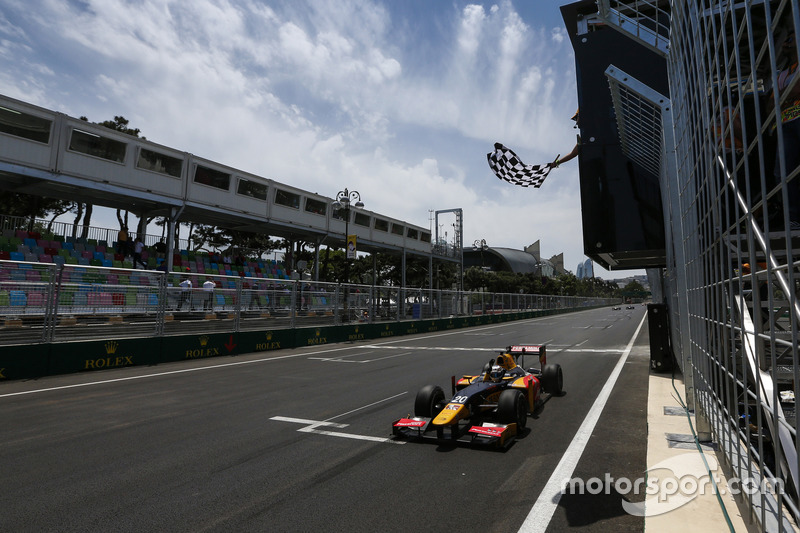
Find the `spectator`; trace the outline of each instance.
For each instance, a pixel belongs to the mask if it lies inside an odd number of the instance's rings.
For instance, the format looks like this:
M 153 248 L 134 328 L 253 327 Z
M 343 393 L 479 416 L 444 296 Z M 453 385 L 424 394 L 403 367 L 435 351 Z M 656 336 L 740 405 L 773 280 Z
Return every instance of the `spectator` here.
M 155 245 L 156 257 L 159 258 L 165 258 L 166 254 L 166 244 L 165 244 L 163 239 L 162 239 L 157 243 Z
M 191 300 L 192 283 L 188 276 L 184 276 L 183 280 L 179 283 L 181 290 L 180 299 L 179 304 L 177 310 L 180 311 L 185 303 L 188 303 L 191 311 Z
M 143 269 L 146 269 L 146 265 L 142 259 L 142 252 L 144 248 L 144 245 L 140 238 L 137 237 L 134 244 L 133 265 L 135 270 L 137 268 L 137 264 L 141 264 Z
M 117 246 L 117 252 L 119 255 L 126 256 L 128 255 L 128 244 L 129 246 L 128 237 L 128 232 L 124 226 L 118 231 Z
M 215 283 L 208 277 L 203 284 L 203 291 L 205 292 L 204 307 L 205 310 L 213 310 L 213 299 L 214 295 Z

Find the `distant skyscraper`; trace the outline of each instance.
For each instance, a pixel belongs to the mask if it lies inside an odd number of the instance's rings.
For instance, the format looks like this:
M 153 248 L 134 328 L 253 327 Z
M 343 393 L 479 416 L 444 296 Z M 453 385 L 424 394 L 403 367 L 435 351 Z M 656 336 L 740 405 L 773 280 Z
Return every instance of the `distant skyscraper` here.
M 590 278 L 594 277 L 593 268 L 593 263 L 591 259 L 586 259 L 586 260 L 583 264 L 583 272 L 584 278 Z
M 576 270 L 576 277 L 579 279 L 583 279 L 584 275 L 584 263 L 579 263 Z

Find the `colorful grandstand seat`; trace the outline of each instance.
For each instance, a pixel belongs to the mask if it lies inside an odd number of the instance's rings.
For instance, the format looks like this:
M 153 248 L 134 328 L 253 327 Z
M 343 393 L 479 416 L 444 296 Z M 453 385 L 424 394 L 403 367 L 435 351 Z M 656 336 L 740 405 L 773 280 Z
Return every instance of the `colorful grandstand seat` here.
M 25 307 L 27 303 L 27 297 L 24 291 L 18 290 L 10 290 L 9 295 L 10 305 L 14 307 Z
M 87 292 L 78 292 L 74 293 L 73 300 L 73 306 L 80 306 L 85 307 L 88 303 Z
M 39 292 L 31 292 L 27 295 L 27 299 L 26 306 L 29 307 L 44 307 L 44 295 Z
M 70 288 L 66 288 L 59 291 L 58 304 L 61 306 L 71 306 L 73 303 L 74 293 Z
M 0 260 L 11 260 L 10 253 L 7 251 L 0 251 Z

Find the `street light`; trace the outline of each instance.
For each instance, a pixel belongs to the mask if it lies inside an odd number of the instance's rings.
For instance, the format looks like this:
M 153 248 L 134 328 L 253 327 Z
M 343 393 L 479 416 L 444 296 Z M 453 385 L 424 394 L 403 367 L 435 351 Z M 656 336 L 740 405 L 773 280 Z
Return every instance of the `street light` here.
M 489 247 L 485 239 L 474 240 L 473 247 L 473 251 L 480 251 L 481 255 L 481 264 L 482 270 L 484 267 L 483 252 L 489 249 Z
M 361 200 L 359 191 L 349 191 L 346 187 L 344 190 L 337 193 L 335 200 L 332 205 L 334 209 L 343 211 L 345 220 L 345 283 L 349 283 L 349 262 L 351 253 L 350 249 L 349 230 L 350 209 L 352 204 L 358 208 L 363 208 L 364 204 Z M 355 249 L 353 249 L 352 255 L 355 256 Z

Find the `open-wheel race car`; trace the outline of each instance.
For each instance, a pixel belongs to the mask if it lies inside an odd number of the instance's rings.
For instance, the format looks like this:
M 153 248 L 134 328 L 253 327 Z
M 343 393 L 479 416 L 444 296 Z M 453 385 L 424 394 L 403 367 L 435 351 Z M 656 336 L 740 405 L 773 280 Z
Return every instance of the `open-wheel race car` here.
M 446 402 L 443 389 L 435 385 L 428 385 L 419 390 L 415 400 L 414 416 L 398 419 L 393 424 L 393 435 L 397 438 L 433 440 L 443 443 L 465 442 L 502 447 L 508 447 L 526 426 L 528 415 L 533 413 L 552 396 L 561 394 L 563 386 L 563 376 L 560 364 L 546 364 L 546 345 L 515 345 L 509 347 L 485 365 L 483 372 L 477 375 L 465 375 L 458 379 L 452 377 L 452 398 Z M 524 368 L 524 355 L 538 356 L 540 368 Z

